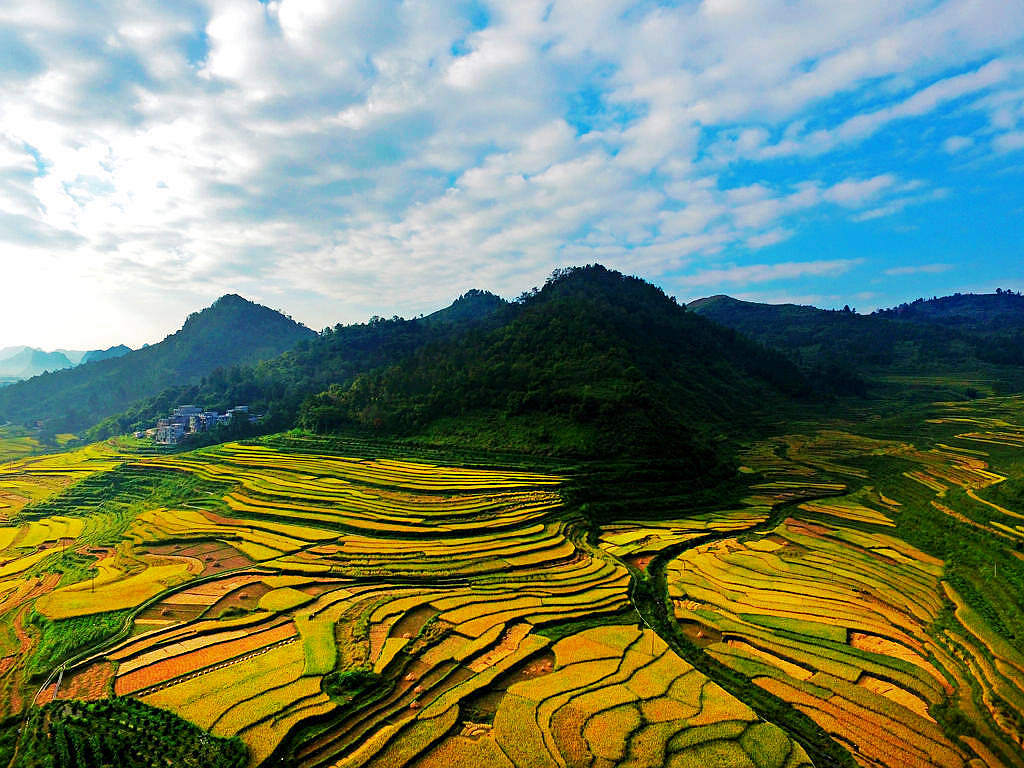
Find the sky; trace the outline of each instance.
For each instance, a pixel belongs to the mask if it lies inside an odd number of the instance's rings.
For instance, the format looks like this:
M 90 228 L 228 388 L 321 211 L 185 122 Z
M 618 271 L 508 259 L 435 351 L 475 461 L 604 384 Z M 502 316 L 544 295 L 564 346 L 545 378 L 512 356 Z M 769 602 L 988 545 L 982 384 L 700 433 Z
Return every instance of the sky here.
M 617 0 L 328 0 L 91 1 L 5 0 L 0 6 L 0 344 L 84 349 L 159 341 L 189 314 L 230 291 L 283 311 L 314 329 L 377 315 L 410 317 L 437 309 L 472 287 L 515 298 L 559 267 L 597 262 L 650 280 L 681 301 L 723 292 L 745 299 L 870 309 L 924 296 L 1024 286 L 1024 1 L 1013 0 L 704 0 L 700 2 L 624 2 Z

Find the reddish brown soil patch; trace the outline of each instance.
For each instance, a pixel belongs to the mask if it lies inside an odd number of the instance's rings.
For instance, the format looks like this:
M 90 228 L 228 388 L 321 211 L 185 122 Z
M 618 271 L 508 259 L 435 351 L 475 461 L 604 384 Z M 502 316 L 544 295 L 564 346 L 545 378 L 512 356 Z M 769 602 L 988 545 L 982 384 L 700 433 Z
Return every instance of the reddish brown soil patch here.
M 197 604 L 169 604 L 161 602 L 148 607 L 140 613 L 136 620 L 135 626 L 147 632 L 160 624 L 168 624 L 192 620 L 197 617 L 205 610 L 206 606 Z
M 819 536 L 828 536 L 832 531 L 828 528 L 820 524 L 799 520 L 792 518 L 785 519 L 785 525 L 792 531 L 806 535 Z
M 148 688 L 182 676 L 188 675 L 260 652 L 263 648 L 291 640 L 296 634 L 296 628 L 291 622 L 287 622 L 231 641 L 216 643 L 161 660 L 119 676 L 115 683 L 115 695 L 123 695 Z
M 24 617 L 28 606 L 23 606 L 15 616 L 12 623 L 15 634 L 19 644 L 19 649 L 18 656 L 26 659 L 32 644 L 32 638 L 26 631 L 24 624 Z
M 337 588 L 341 582 L 333 581 L 328 582 L 319 582 L 293 587 L 299 591 L 312 596 L 317 597 L 327 592 Z
M 22 693 L 21 677 L 23 672 L 23 666 L 16 663 L 27 658 L 33 642 L 32 638 L 25 629 L 24 619 L 29 606 L 23 605 L 12 618 L 12 626 L 19 644 L 19 650 L 12 667 L 13 677 L 7 690 L 9 698 L 1 710 L 3 714 L 9 714 L 21 711 L 25 703 Z
M 37 695 L 34 702 L 38 705 L 42 705 L 53 700 L 56 694 L 56 681 L 54 683 L 41 690 Z
M 200 561 L 203 565 L 200 575 L 206 575 L 254 565 L 253 561 L 232 546 L 221 541 L 201 541 L 192 543 L 167 544 L 147 547 L 147 551 L 155 555 L 186 557 L 194 558 Z
M 653 553 L 648 555 L 638 555 L 625 558 L 625 561 L 630 565 L 642 571 L 647 569 L 648 566 L 654 558 Z
M 65 699 L 98 699 L 106 697 L 109 689 L 109 684 L 113 677 L 114 671 L 114 665 L 110 662 L 103 661 L 92 664 L 87 667 L 64 676 L 58 694 L 58 698 Z
M 497 682 L 497 686 L 504 690 L 516 683 L 535 678 L 550 673 L 554 670 L 555 658 L 554 654 L 550 649 L 541 654 L 530 658 L 527 662 L 503 676 Z

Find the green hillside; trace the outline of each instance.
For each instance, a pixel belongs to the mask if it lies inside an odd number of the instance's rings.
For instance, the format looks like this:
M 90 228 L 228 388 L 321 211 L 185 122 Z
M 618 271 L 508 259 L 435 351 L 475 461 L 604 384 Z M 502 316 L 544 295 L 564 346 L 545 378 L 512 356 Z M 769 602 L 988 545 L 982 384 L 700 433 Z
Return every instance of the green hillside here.
M 265 414 L 264 429 L 287 429 L 295 425 L 301 407 L 306 398 L 339 382 L 351 382 L 357 375 L 394 363 L 428 343 L 457 338 L 466 330 L 494 320 L 506 303 L 495 295 L 480 291 L 470 291 L 445 308 L 425 317 L 413 319 L 372 317 L 368 322 L 326 328 L 318 335 L 310 334 L 285 352 L 253 365 L 234 365 L 227 362 L 213 367 L 200 379 L 170 381 L 158 392 L 136 402 L 92 428 L 87 435 L 92 439 L 98 439 L 152 424 L 153 420 L 183 402 L 196 402 L 208 407 L 223 410 L 238 403 L 245 403 Z
M 478 328 L 457 340 L 429 344 L 398 362 L 345 383 L 341 381 L 305 403 L 299 420 L 302 426 L 320 431 L 356 427 L 388 434 L 419 435 L 429 440 L 492 448 L 510 448 L 587 455 L 686 455 L 703 443 L 703 434 L 763 416 L 772 405 L 809 392 L 802 374 L 782 357 L 683 308 L 652 284 L 597 266 L 559 271 L 537 292 L 504 309 L 498 326 Z
M 234 295 L 225 295 L 205 310 L 191 315 L 180 330 L 156 344 L 124 355 L 53 373 L 44 374 L 3 388 L 0 392 L 0 422 L 31 423 L 39 420 L 54 431 L 75 431 L 89 427 L 141 399 L 154 396 L 169 386 L 198 381 L 216 368 L 252 363 L 277 355 L 304 339 L 315 338 L 316 333 L 277 312 Z
M 864 315 L 848 310 L 824 310 L 809 306 L 761 304 L 719 295 L 689 303 L 690 310 L 737 331 L 784 353 L 809 374 L 818 387 L 842 394 L 866 394 L 869 386 L 894 376 L 914 375 L 920 384 L 925 378 L 943 378 L 954 383 L 950 392 L 930 391 L 924 395 L 926 399 L 965 395 L 963 382 L 975 381 L 995 391 L 1018 391 L 1024 379 L 1024 335 L 1007 322 L 1014 314 L 996 309 L 1004 300 L 989 302 L 987 297 L 951 297 L 903 306 L 911 308 Z M 985 324 L 1001 324 L 1002 330 L 983 330 Z M 953 311 L 956 306 L 963 307 L 963 315 Z
M 995 294 L 956 293 L 950 296 L 937 297 L 927 300 L 922 298 L 888 309 L 879 310 L 872 314 L 880 317 L 914 322 L 938 324 L 965 330 L 980 331 L 1019 330 L 1024 329 L 1024 296 L 1017 292 L 999 289 Z

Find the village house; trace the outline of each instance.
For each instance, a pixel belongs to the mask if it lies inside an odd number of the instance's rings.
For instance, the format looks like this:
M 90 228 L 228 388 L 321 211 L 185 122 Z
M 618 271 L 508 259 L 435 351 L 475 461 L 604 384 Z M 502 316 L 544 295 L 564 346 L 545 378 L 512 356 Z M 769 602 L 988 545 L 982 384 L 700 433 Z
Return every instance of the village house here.
M 168 417 L 158 419 L 153 435 L 156 444 L 171 445 L 176 444 L 188 435 L 210 431 L 216 427 L 230 424 L 236 419 L 246 419 L 251 423 L 257 423 L 263 416 L 259 414 L 251 414 L 247 405 L 238 405 L 221 414 L 216 411 L 205 410 L 195 405 L 189 404 L 176 407 Z

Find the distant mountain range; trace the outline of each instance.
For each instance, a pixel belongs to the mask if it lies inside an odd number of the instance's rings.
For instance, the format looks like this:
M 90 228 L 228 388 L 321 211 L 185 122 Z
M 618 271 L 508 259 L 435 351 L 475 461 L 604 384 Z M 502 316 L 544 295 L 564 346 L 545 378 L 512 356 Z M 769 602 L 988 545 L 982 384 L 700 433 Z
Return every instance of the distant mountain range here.
M 869 315 L 794 305 L 767 305 L 717 295 L 682 306 L 650 283 L 595 265 L 556 271 L 543 287 L 509 302 L 484 290 L 471 291 L 432 315 L 411 319 L 374 317 L 364 324 L 338 325 L 319 334 L 266 307 L 230 294 L 188 318 L 181 330 L 153 346 L 39 376 L 0 389 L 0 422 L 35 423 L 95 439 L 147 426 L 179 404 L 190 402 L 220 410 L 242 403 L 266 414 L 263 429 L 353 430 L 419 439 L 434 443 L 578 455 L 688 455 L 713 464 L 714 441 L 799 410 L 846 397 L 902 396 L 906 377 L 933 378 L 941 384 L 920 396 L 951 399 L 967 396 L 968 381 L 985 381 L 990 391 L 1024 389 L 1024 298 L 1011 292 L 920 300 Z
M 846 310 L 823 310 L 810 306 L 761 304 L 718 295 L 691 302 L 688 309 L 782 352 L 813 377 L 841 393 L 865 393 L 865 379 L 884 374 L 927 376 L 975 373 L 987 369 L 987 376 L 1005 380 L 1014 388 L 1024 369 L 1024 297 L 1014 292 L 1004 291 L 992 294 L 962 294 L 913 302 L 865 315 Z
M 652 284 L 595 265 L 558 272 L 540 290 L 509 303 L 483 290 L 469 291 L 450 306 L 420 319 L 374 318 L 365 324 L 339 325 L 255 366 L 213 372 L 195 384 L 174 387 L 115 416 L 89 435 L 95 438 L 145 425 L 177 403 L 192 402 L 218 409 L 241 401 L 267 414 L 266 429 L 282 430 L 298 425 L 321 431 L 341 429 L 421 438 L 433 443 L 585 456 L 672 455 L 689 457 L 701 467 L 713 467 L 715 450 L 707 432 L 746 422 L 811 393 L 802 373 L 785 357 L 686 310 Z
M 26 379 L 48 372 L 56 371 L 99 360 L 122 356 L 132 350 L 128 346 L 118 345 L 104 350 L 81 351 L 60 349 L 50 352 L 26 346 L 16 346 L 0 349 L 0 379 L 8 382 Z
M 866 315 L 840 310 L 827 310 L 791 304 L 775 305 L 744 301 L 721 295 L 690 302 L 688 309 L 748 335 L 768 345 L 795 355 L 805 364 L 837 356 L 859 364 L 918 367 L 922 365 L 961 365 L 979 361 L 1003 364 L 1024 365 L 1024 297 L 1010 291 L 997 294 L 961 294 L 928 300 L 920 299 L 912 303 Z

